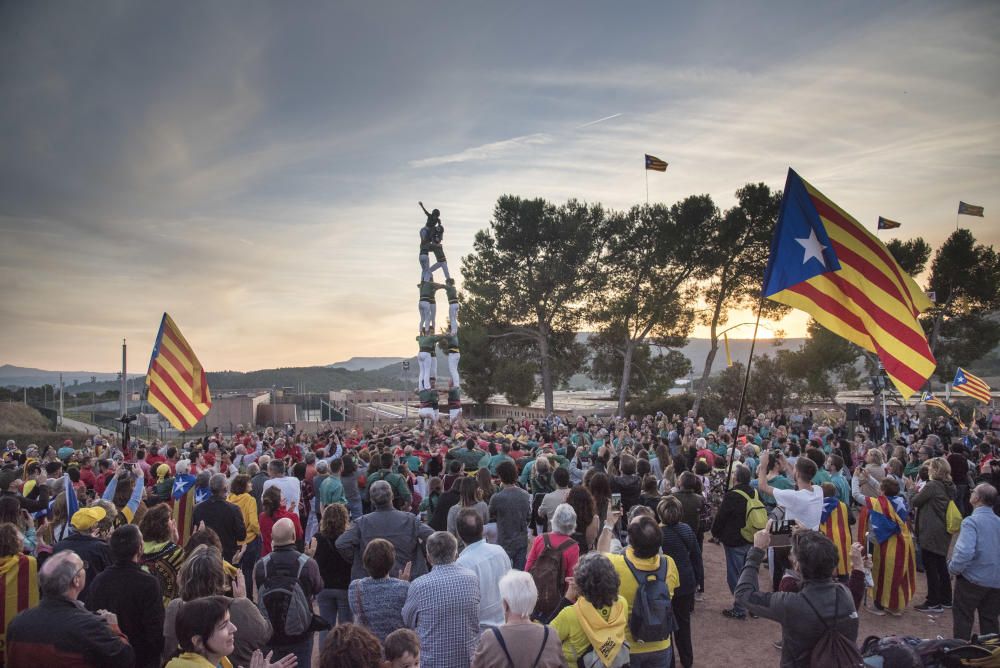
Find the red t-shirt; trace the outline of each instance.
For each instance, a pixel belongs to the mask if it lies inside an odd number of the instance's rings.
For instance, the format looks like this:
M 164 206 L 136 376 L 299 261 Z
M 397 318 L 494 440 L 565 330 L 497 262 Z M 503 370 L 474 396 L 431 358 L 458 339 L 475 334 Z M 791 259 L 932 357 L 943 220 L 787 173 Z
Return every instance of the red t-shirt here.
M 566 549 L 563 553 L 563 559 L 564 577 L 572 577 L 577 563 L 580 556 L 579 545 L 577 544 Z M 531 571 L 534 564 L 545 548 L 543 535 L 539 535 L 534 540 L 529 552 L 526 560 L 525 571 Z M 554 533 L 547 534 L 553 547 L 557 547 L 568 540 L 573 540 L 570 536 Z
M 290 512 L 282 507 L 272 516 L 267 513 L 261 513 L 259 517 L 260 533 L 262 542 L 261 553 L 261 557 L 265 556 L 272 551 L 271 536 L 274 523 L 283 518 L 291 519 L 295 527 L 296 539 L 300 541 L 304 539 L 304 534 L 298 514 Z

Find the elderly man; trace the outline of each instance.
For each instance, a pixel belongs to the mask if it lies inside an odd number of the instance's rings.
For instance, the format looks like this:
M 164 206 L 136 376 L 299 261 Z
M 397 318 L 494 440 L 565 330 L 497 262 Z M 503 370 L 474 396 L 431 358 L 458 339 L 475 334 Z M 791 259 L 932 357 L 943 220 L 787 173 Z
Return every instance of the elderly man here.
M 452 668 L 468 668 L 477 645 L 479 634 L 479 610 L 480 598 L 479 579 L 475 573 L 455 563 L 457 555 L 457 540 L 449 532 L 436 532 L 427 539 L 427 558 L 433 568 L 431 572 L 411 583 L 402 612 L 403 621 L 417 632 L 420 639 L 422 668 L 436 668 L 443 665 Z
M 95 614 L 87 611 L 77 599 L 88 581 L 85 564 L 76 553 L 67 550 L 51 556 L 38 572 L 42 597 L 39 605 L 17 615 L 7 628 L 7 668 L 28 668 L 63 665 L 128 668 L 134 665 L 136 655 L 119 628 L 116 616 L 104 609 Z
M 369 494 L 374 510 L 363 516 L 338 538 L 335 545 L 345 560 L 352 563 L 352 580 L 366 577 L 366 572 L 361 558 L 370 540 L 377 538 L 383 538 L 390 541 L 395 548 L 396 562 L 389 576 L 397 577 L 407 563 L 412 561 L 411 576 L 416 577 L 426 572 L 426 565 L 416 558 L 420 555 L 419 542 L 424 541 L 433 533 L 432 529 L 424 524 L 413 514 L 393 509 L 393 489 L 387 481 L 380 480 L 370 485 Z
M 483 537 L 483 525 L 482 516 L 474 508 L 468 507 L 459 511 L 456 524 L 459 537 L 466 546 L 458 558 L 456 563 L 476 573 L 479 580 L 480 592 L 479 623 L 481 632 L 504 623 L 504 613 L 497 582 L 511 570 L 511 562 L 505 550 L 499 546 L 487 543 Z
M 838 561 L 837 549 L 830 539 L 817 531 L 805 530 L 794 533 L 792 549 L 803 583 L 799 592 L 758 592 L 758 577 L 760 565 L 770 541 L 768 528 L 756 532 L 736 589 L 736 597 L 740 604 L 756 615 L 779 622 L 782 628 L 782 647 L 781 666 L 798 666 L 809 665 L 811 652 L 828 628 L 835 629 L 850 641 L 856 643 L 859 629 L 859 619 L 851 593 L 833 578 Z
M 206 527 L 214 530 L 218 535 L 222 545 L 222 555 L 224 560 L 231 562 L 238 548 L 238 543 L 246 538 L 246 528 L 240 508 L 236 505 L 227 501 L 226 497 L 228 492 L 228 480 L 225 475 L 218 473 L 211 476 L 209 483 L 209 487 L 211 494 L 209 498 L 195 506 L 193 514 L 193 526 L 199 526 L 203 521 Z
M 983 483 L 974 488 L 970 500 L 974 512 L 962 521 L 961 529 L 948 566 L 950 573 L 956 576 L 953 597 L 953 634 L 955 638 L 967 639 L 971 637 L 974 617 L 978 610 L 980 635 L 997 633 L 1000 613 L 1000 567 L 996 558 L 1000 553 L 1000 518 L 992 511 L 997 498 L 997 490 L 991 485 Z

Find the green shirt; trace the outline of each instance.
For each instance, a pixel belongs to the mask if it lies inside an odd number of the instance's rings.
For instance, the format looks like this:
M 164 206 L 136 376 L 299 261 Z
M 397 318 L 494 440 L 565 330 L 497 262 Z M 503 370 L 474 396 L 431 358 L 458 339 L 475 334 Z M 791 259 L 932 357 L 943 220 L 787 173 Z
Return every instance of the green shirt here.
M 326 478 L 321 484 L 319 492 L 320 503 L 324 506 L 336 503 L 347 505 L 347 500 L 344 494 L 344 488 L 339 477 L 331 475 Z
M 452 284 L 446 284 L 444 287 L 449 303 L 458 303 L 458 295 L 457 288 Z
M 415 337 L 415 339 L 418 343 L 420 353 L 423 352 L 433 353 L 438 337 L 433 335 L 423 335 Z

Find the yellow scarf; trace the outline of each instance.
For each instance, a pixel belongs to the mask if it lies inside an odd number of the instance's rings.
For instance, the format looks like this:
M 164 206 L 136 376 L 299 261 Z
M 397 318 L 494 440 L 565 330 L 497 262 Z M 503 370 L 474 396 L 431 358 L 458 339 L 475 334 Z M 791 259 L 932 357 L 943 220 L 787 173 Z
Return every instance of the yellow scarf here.
M 597 609 L 581 596 L 574 605 L 580 625 L 595 651 L 597 655 L 605 666 L 610 666 L 614 661 L 625 641 L 627 618 L 627 603 L 620 595 L 617 601 L 609 608 Z

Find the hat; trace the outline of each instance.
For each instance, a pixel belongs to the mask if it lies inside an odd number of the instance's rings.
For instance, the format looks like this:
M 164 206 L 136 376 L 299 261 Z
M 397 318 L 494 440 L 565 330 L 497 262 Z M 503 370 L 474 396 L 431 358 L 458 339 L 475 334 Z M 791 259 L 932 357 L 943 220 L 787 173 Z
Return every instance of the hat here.
M 0 491 L 6 491 L 9 487 L 18 477 L 17 472 L 13 470 L 4 470 L 0 472 Z
M 99 506 L 95 506 L 80 509 L 72 516 L 71 521 L 72 526 L 77 530 L 84 531 L 88 530 L 107 516 L 105 509 Z
M 73 441 L 70 439 L 66 439 L 65 441 L 64 439 L 63 445 L 66 446 L 72 447 L 73 445 Z
M 159 464 L 156 469 L 156 475 L 158 479 L 162 481 L 170 472 L 169 466 L 165 464 Z

